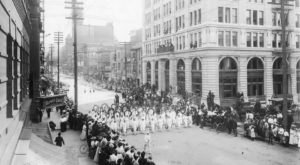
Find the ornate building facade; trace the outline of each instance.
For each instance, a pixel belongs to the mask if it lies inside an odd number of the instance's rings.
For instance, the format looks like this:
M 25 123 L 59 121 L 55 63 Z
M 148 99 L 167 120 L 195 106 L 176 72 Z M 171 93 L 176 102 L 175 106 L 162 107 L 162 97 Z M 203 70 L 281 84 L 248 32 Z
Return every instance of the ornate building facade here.
M 274 9 L 274 5 L 269 4 L 270 0 L 156 0 L 144 0 L 143 50 L 143 83 L 147 82 L 157 85 L 159 90 L 164 91 L 171 89 L 174 92 L 181 93 L 185 92 L 190 93 L 197 93 L 202 97 L 202 101 L 206 102 L 206 98 L 209 91 L 214 93 L 216 102 L 226 106 L 234 101 L 238 92 L 242 92 L 246 100 L 264 100 L 268 101 L 272 96 L 280 96 L 283 92 L 281 62 L 281 24 L 280 13 Z M 292 2 L 293 6 L 288 7 L 290 11 L 287 17 L 287 28 L 289 32 L 287 36 L 287 43 L 289 51 L 288 63 L 289 67 L 288 75 L 289 89 L 289 94 L 293 96 L 294 102 L 300 102 L 300 13 L 299 0 Z

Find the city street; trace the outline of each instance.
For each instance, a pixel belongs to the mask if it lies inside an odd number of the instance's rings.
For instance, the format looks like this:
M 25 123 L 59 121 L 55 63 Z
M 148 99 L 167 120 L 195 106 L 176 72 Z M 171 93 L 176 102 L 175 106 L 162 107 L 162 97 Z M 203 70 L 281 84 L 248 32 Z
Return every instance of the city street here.
M 111 91 L 107 91 L 106 89 L 101 89 L 99 86 L 96 90 L 96 87 L 84 81 L 83 79 L 79 78 L 78 81 L 78 105 L 79 103 L 78 110 L 81 112 L 86 113 L 90 110 L 91 110 L 94 105 L 101 105 L 106 102 L 109 106 L 110 105 L 114 102 L 115 94 L 115 93 Z M 74 81 L 73 77 L 65 76 L 67 75 L 62 75 L 61 77 L 61 81 L 69 85 L 69 89 L 68 96 L 69 97 L 73 100 L 74 100 Z
M 173 129 L 169 131 L 161 132 L 157 132 L 151 135 L 152 142 L 151 143 L 151 147 L 153 159 L 158 165 L 197 165 L 201 164 L 220 165 L 233 165 L 237 164 L 250 165 L 296 165 L 300 160 L 299 150 L 293 147 L 287 148 L 277 144 L 269 145 L 265 142 L 259 141 L 252 141 L 247 138 L 241 136 L 237 137 L 234 137 L 225 133 L 216 134 L 215 130 L 206 129 L 201 129 L 197 127 L 189 128 Z M 110 105 L 113 101 L 115 93 L 103 89 L 95 90 L 95 93 L 84 93 L 84 89 L 91 89 L 83 80 L 79 80 L 79 110 L 85 113 L 95 104 L 101 105 L 102 103 L 106 103 Z M 142 152 L 144 144 L 144 135 L 129 135 L 124 137 L 129 144 L 134 146 Z M 63 77 L 62 81 L 69 84 L 72 87 L 73 80 L 67 77 Z M 72 96 L 72 90 L 70 90 L 68 95 Z M 89 163 L 94 164 L 91 160 Z

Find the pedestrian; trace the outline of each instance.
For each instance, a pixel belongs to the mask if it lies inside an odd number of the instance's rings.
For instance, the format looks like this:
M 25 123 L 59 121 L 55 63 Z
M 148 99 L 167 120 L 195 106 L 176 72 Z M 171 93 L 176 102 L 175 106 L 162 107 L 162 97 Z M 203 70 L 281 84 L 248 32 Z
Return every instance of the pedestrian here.
M 115 101 L 118 106 L 119 103 L 119 97 L 117 93 L 116 93 L 115 97 Z
M 39 122 L 42 122 L 43 113 L 42 109 L 38 107 L 37 110 L 39 118 Z
M 55 140 L 56 146 L 60 146 L 60 148 L 63 144 L 64 146 L 65 144 L 63 137 L 62 138 L 61 133 L 58 133 L 58 135 Z
M 273 135 L 274 137 L 273 132 L 272 126 L 273 127 L 270 123 L 268 130 L 268 134 L 269 132 L 268 139 L 269 137 L 268 143 L 273 145 Z
M 47 114 L 47 117 L 50 118 L 50 114 L 52 109 L 51 108 L 47 108 L 46 110 Z

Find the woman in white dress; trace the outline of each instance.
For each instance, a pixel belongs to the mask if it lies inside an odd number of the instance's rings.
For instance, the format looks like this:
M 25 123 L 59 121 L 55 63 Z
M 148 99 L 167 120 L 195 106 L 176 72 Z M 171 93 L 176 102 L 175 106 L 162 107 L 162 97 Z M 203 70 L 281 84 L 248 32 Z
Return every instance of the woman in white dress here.
M 82 141 L 86 140 L 86 125 L 84 124 L 82 128 L 82 132 L 81 133 L 80 138 Z
M 133 129 L 133 134 L 136 135 L 137 133 L 138 122 L 136 118 L 137 117 L 133 117 L 132 125 Z
M 163 119 L 161 115 L 159 115 L 158 118 L 158 127 L 161 132 L 163 129 Z
M 142 133 L 145 133 L 146 129 L 146 123 L 145 116 L 142 116 L 141 118 L 140 125 L 140 129 Z

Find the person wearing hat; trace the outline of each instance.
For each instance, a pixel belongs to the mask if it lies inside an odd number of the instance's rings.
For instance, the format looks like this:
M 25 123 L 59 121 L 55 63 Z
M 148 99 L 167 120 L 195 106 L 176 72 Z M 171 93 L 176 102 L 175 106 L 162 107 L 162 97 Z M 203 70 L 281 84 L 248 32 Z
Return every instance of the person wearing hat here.
M 55 139 L 56 146 L 58 146 L 63 147 L 61 146 L 66 144 L 65 143 L 63 137 L 62 137 L 60 132 L 59 132 L 57 137 Z

